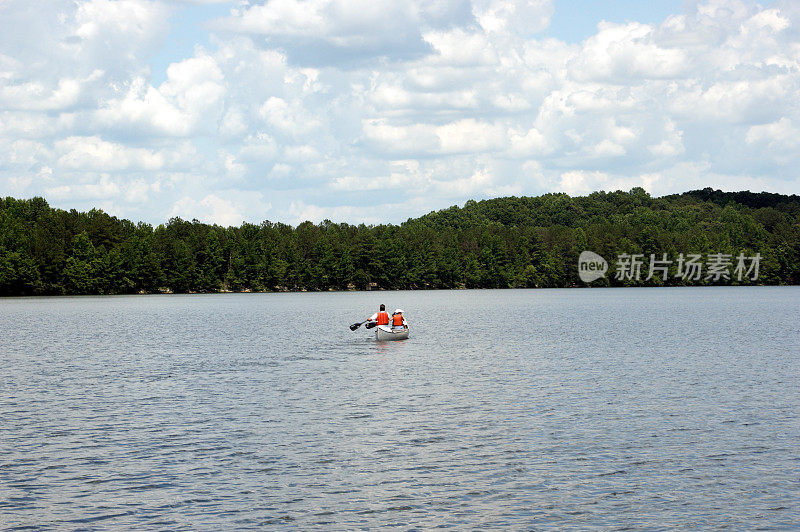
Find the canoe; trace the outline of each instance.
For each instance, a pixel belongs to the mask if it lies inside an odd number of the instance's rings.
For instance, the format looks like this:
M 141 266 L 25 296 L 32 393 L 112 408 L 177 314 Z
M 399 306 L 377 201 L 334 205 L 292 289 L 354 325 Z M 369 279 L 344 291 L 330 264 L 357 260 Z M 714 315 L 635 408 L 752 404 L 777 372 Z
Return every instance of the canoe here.
M 376 340 L 381 341 L 400 340 L 407 339 L 409 335 L 409 329 L 407 326 L 403 329 L 393 330 L 390 326 L 382 325 L 376 327 Z

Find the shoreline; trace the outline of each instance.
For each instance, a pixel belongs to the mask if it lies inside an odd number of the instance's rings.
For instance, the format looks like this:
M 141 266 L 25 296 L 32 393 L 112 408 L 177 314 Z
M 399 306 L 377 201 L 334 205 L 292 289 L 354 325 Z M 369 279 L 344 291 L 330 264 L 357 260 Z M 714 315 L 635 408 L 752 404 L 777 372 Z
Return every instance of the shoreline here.
M 306 289 L 261 291 L 255 290 L 243 290 L 239 291 L 231 290 L 179 292 L 163 291 L 111 294 L 47 294 L 25 295 L 8 295 L 0 296 L 0 300 L 44 298 L 110 297 L 151 296 L 188 296 L 246 294 L 296 294 L 307 293 L 311 294 L 330 293 L 409 292 L 471 291 L 482 291 L 495 290 L 499 291 L 518 290 L 564 290 L 587 289 L 595 290 L 606 289 L 652 289 L 707 288 L 734 287 L 738 288 L 793 287 L 799 287 L 800 285 L 788 284 L 726 284 L 704 285 L 694 285 L 602 286 L 587 286 L 575 285 L 567 287 L 516 287 L 494 288 L 443 288 L 383 289 L 361 290 L 354 289 L 340 290 L 331 289 L 325 290 L 310 290 Z

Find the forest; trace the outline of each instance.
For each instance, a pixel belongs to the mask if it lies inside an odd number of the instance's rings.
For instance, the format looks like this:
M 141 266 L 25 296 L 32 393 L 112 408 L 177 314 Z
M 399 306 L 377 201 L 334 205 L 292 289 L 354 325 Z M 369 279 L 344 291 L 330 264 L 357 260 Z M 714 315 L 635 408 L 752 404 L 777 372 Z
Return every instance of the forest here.
M 97 294 L 188 293 L 231 291 L 299 291 L 389 289 L 517 288 L 587 286 L 578 276 L 578 256 L 587 249 L 608 259 L 610 273 L 590 284 L 594 286 L 638 286 L 732 284 L 800 284 L 800 196 L 768 193 L 725 192 L 709 188 L 655 198 L 639 187 L 629 191 L 597 192 L 577 198 L 558 192 L 535 197 L 509 197 L 477 201 L 430 213 L 397 225 L 351 225 L 327 220 L 318 224 L 304 222 L 295 227 L 280 222 L 245 223 L 238 227 L 225 227 L 175 218 L 155 227 L 115 217 L 95 208 L 86 212 L 51 208 L 45 199 L 0 199 L 0 296 Z M 737 255 L 760 256 L 758 278 L 729 276 L 689 278 L 676 276 L 678 254 L 727 254 L 735 267 Z M 642 255 L 644 263 L 641 279 L 614 276 L 615 263 L 621 254 Z M 666 274 L 645 279 L 651 255 L 673 259 Z

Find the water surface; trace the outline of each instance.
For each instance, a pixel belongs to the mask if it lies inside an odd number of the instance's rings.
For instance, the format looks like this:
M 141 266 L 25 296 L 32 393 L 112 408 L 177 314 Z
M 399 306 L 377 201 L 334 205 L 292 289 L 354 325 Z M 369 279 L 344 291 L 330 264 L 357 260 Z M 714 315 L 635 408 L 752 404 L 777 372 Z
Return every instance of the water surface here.
M 793 287 L 700 288 L 264 294 L 0 299 L 0 524 L 4 528 L 74 529 L 79 528 L 237 529 L 293 526 L 306 529 L 477 527 L 608 529 L 784 529 L 800 527 L 800 289 Z M 374 312 L 380 303 L 405 309 L 412 337 L 402 342 L 378 343 L 364 327 L 352 333 L 346 326 Z

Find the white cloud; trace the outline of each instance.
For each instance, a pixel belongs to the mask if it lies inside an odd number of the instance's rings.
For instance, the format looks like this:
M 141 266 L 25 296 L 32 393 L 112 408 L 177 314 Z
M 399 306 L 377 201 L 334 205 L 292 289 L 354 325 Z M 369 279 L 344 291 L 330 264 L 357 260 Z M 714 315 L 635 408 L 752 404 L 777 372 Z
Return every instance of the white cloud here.
M 514 155 L 526 157 L 546 155 L 552 152 L 552 147 L 546 137 L 534 127 L 526 131 L 512 130 L 510 135 L 511 151 Z
M 59 155 L 58 162 L 59 166 L 73 170 L 116 171 L 123 171 L 131 169 L 156 170 L 163 168 L 165 161 L 162 155 L 146 149 L 128 147 L 105 141 L 94 135 L 93 137 L 72 137 L 56 142 L 55 147 Z
M 625 155 L 626 151 L 623 146 L 609 139 L 604 139 L 598 143 L 591 149 L 591 153 L 600 157 L 613 157 Z
M 444 3 L 418 1 L 398 2 L 390 0 L 273 0 L 261 4 L 245 5 L 240 9 L 234 10 L 231 16 L 218 22 L 217 26 L 220 30 L 236 33 L 264 36 L 273 45 L 287 50 L 294 58 L 306 64 L 319 62 L 322 55 L 329 61 L 347 61 L 358 58 L 397 54 L 415 56 L 427 51 L 420 34 L 420 25 L 429 20 L 435 23 L 437 16 L 447 18 L 446 14 L 426 9 L 427 6 L 441 7 Z M 449 11 L 457 15 L 459 2 L 455 2 Z
M 202 221 L 214 222 L 226 226 L 238 225 L 245 220 L 239 209 L 231 202 L 223 199 L 211 193 L 198 201 L 188 197 L 181 198 L 173 206 L 171 213 L 171 217 L 182 217 L 185 219 L 198 219 Z
M 372 119 L 364 121 L 363 130 L 366 136 L 378 149 L 397 154 L 423 154 L 438 151 L 440 147 L 440 141 L 433 126 L 424 124 L 405 126 L 397 126 L 388 124 L 386 119 Z
M 295 136 L 302 135 L 312 132 L 320 127 L 320 122 L 303 108 L 302 103 L 297 100 L 290 103 L 279 97 L 271 96 L 259 109 L 259 114 L 269 126 L 278 131 L 286 134 Z
M 436 134 L 438 138 L 442 153 L 474 153 L 503 148 L 506 140 L 504 129 L 500 126 L 471 119 L 465 119 L 443 125 L 436 128 Z
M 190 196 L 185 196 L 177 200 L 172 207 L 169 216 L 173 217 L 177 216 L 187 220 L 196 219 L 209 223 L 215 223 L 225 226 L 236 226 L 247 220 L 248 216 L 243 213 L 248 213 L 252 219 L 258 219 L 258 212 L 262 215 L 272 207 L 268 203 L 264 203 L 261 194 L 251 195 L 247 197 L 239 193 L 229 191 L 218 194 L 213 193 L 205 196 L 198 200 Z
M 628 190 L 637 186 L 642 187 L 650 193 L 653 189 L 653 184 L 660 178 L 656 175 L 648 174 L 636 176 L 621 176 L 599 171 L 592 171 L 577 170 L 561 173 L 559 180 L 558 191 L 565 192 L 571 195 L 584 195 L 597 190 Z
M 159 88 L 151 87 L 143 77 L 136 77 L 131 80 L 124 96 L 107 101 L 95 113 L 95 119 L 100 127 L 114 129 L 133 127 L 144 133 L 153 135 L 184 136 L 206 133 L 217 129 L 217 122 L 222 112 L 222 102 L 225 94 L 224 77 L 215 59 L 199 49 L 194 57 L 170 65 L 167 71 L 167 80 Z
M 498 58 L 491 40 L 485 33 L 466 30 L 461 28 L 456 28 L 445 31 L 432 31 L 425 34 L 424 38 L 432 47 L 436 55 L 434 59 L 440 68 L 446 65 L 453 66 L 467 66 L 490 65 L 496 62 Z
M 181 20 L 169 20 L 176 4 L 163 0 L 5 0 L 0 7 L 0 187 L 15 194 L 46 194 L 67 207 L 113 205 L 118 214 L 160 222 L 172 215 L 229 223 L 271 217 L 285 221 L 324 217 L 354 221 L 396 221 L 473 197 L 643 186 L 658 194 L 705 186 L 758 188 L 798 192 L 798 178 L 792 171 L 800 162 L 800 7 L 780 0 L 764 7 L 750 0 L 713 0 L 694 3 L 660 23 L 601 23 L 595 34 L 576 45 L 543 36 L 555 8 L 550 0 L 412 0 L 408 2 L 331 0 L 277 0 L 234 3 L 230 15 L 216 22 L 209 40 L 168 65 L 164 81 L 154 82 L 151 60 Z
M 224 137 L 237 137 L 246 134 L 248 130 L 248 124 L 243 112 L 234 106 L 226 111 L 220 122 L 219 129 L 219 133 Z
M 426 124 L 415 124 L 407 126 L 396 126 L 388 124 L 385 120 L 369 120 L 364 122 L 364 131 L 368 138 L 375 142 L 389 153 L 437 154 L 477 153 L 494 149 L 500 149 L 505 145 L 506 137 L 504 127 L 468 118 L 438 126 Z
M 515 184 L 501 184 L 490 168 L 485 166 L 477 168 L 470 176 L 438 181 L 433 184 L 438 196 L 453 198 L 472 197 L 483 197 L 506 196 L 520 193 L 521 189 L 519 185 Z
M 580 53 L 568 63 L 573 78 L 583 80 L 641 83 L 649 79 L 670 79 L 682 76 L 687 66 L 686 52 L 675 48 L 660 46 L 653 40 L 653 27 L 635 22 L 622 25 L 602 22 L 599 26 L 599 33 L 586 41 Z
M 130 183 L 129 183 L 125 190 L 124 197 L 124 201 L 131 203 L 144 203 L 148 201 L 151 193 L 158 193 L 160 189 L 160 182 L 149 183 L 142 179 L 138 179 Z
M 77 10 L 75 17 L 76 26 L 75 35 L 86 41 L 102 38 L 115 41 L 121 37 L 125 39 L 133 38 L 147 40 L 149 36 L 160 29 L 164 22 L 161 18 L 166 14 L 166 10 L 161 4 L 137 0 L 92 0 L 76 3 Z
M 43 144 L 39 142 L 26 139 L 17 139 L 6 144 L 0 145 L 0 164 L 12 166 L 34 166 L 40 161 L 45 160 L 49 160 L 51 156 L 50 150 Z
M 672 100 L 672 109 L 675 115 L 690 120 L 711 120 L 724 123 L 751 123 L 770 119 L 783 110 L 789 99 L 793 99 L 797 94 L 797 80 L 795 76 L 780 75 L 762 79 L 731 81 L 719 81 L 707 87 L 702 86 L 700 82 L 693 82 L 684 86 Z
M 784 117 L 777 121 L 769 124 L 753 126 L 749 128 L 746 137 L 747 144 L 764 144 L 789 148 L 794 148 L 800 145 L 800 129 L 794 126 L 790 119 Z
M 667 157 L 672 157 L 684 153 L 685 149 L 682 140 L 683 136 L 683 132 L 678 130 L 675 122 L 668 119 L 664 125 L 663 133 L 657 138 L 662 139 L 656 144 L 652 144 L 647 146 L 648 151 L 656 156 Z
M 473 4 L 473 12 L 480 26 L 489 34 L 499 34 L 503 36 L 510 34 L 525 37 L 532 36 L 546 29 L 549 25 L 553 10 L 553 6 L 551 0 L 475 0 Z
M 56 186 L 45 189 L 47 196 L 56 200 L 73 199 L 79 199 L 102 200 L 115 197 L 121 193 L 122 189 L 117 181 L 112 178 L 107 174 L 102 174 L 99 179 L 84 183 Z

